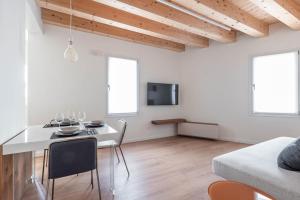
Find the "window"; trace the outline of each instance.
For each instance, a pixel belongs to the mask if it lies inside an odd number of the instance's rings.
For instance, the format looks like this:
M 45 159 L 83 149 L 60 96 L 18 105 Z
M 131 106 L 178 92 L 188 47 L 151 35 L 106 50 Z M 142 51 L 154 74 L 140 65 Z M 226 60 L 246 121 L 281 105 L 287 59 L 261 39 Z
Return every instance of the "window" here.
M 138 107 L 138 77 L 137 60 L 120 58 L 114 57 L 109 57 L 108 60 L 108 114 L 130 114 L 137 113 Z
M 253 95 L 253 113 L 288 114 L 298 114 L 298 63 L 298 51 L 294 52 L 263 56 L 254 57 L 253 62 L 253 77 L 252 81 Z

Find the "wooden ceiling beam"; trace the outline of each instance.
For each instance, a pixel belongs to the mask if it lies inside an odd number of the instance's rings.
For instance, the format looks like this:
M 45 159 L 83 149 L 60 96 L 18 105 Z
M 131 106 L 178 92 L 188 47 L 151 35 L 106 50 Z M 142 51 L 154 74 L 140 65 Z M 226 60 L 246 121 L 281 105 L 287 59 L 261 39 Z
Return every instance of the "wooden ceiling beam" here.
M 154 0 L 93 0 L 99 3 L 129 12 L 136 15 L 171 26 L 175 28 L 183 30 L 189 32 L 221 42 L 234 42 L 236 39 L 236 31 L 229 31 L 213 25 L 199 19 L 195 17 L 165 5 Z
M 288 26 L 293 29 L 299 30 L 300 28 L 300 5 L 298 4 L 293 0 L 263 0 L 265 1 L 259 0 L 251 0 L 252 4 L 253 3 L 266 12 L 280 21 Z
M 214 20 L 228 26 L 254 37 L 258 37 L 267 36 L 269 31 L 268 24 L 265 23 L 254 17 L 241 9 L 235 5 L 226 0 L 170 0 L 170 1 L 188 9 Z M 260 1 L 262 0 L 257 0 Z
M 177 29 L 167 25 L 157 22 L 117 9 L 92 1 L 86 0 L 79 0 L 73 1 L 72 7 L 73 11 L 69 7 L 69 0 L 41 0 L 40 5 L 41 7 L 60 12 L 67 14 L 73 13 L 73 15 L 82 18 L 97 22 L 106 24 L 131 31 L 136 32 L 171 41 L 185 44 L 190 46 L 201 47 L 201 48 L 208 47 L 209 43 L 208 39 L 198 35 Z
M 168 49 L 174 51 L 181 52 L 185 50 L 185 45 L 178 43 L 158 38 L 134 32 L 104 24 L 89 20 L 73 16 L 73 28 L 77 30 L 88 32 L 119 39 L 125 40 L 142 44 L 155 47 Z M 67 27 L 69 26 L 69 15 L 48 9 L 42 8 L 42 16 L 44 23 L 58 25 L 58 26 Z

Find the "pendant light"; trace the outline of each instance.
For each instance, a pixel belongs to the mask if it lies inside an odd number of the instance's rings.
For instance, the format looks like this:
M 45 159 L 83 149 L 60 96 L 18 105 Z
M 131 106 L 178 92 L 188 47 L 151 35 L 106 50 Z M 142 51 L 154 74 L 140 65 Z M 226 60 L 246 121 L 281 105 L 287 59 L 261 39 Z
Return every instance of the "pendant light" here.
M 73 15 L 72 4 L 72 0 L 70 0 L 70 17 L 69 34 L 69 41 L 68 46 L 65 51 L 64 54 L 64 58 L 72 62 L 74 62 L 78 61 L 78 54 L 73 45 L 72 30 L 72 19 Z

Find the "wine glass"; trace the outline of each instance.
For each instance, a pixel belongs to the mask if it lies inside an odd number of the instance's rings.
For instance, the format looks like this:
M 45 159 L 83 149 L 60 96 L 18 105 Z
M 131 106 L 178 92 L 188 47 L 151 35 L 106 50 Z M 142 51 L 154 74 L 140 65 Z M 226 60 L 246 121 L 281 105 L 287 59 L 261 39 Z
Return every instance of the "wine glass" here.
M 84 126 L 83 125 L 84 120 L 85 122 L 86 117 L 86 113 L 84 112 L 78 112 L 78 116 L 77 117 L 80 124 L 80 127 Z
M 69 113 L 69 115 L 70 125 L 73 126 L 74 124 L 75 122 L 76 124 L 76 116 L 75 112 L 73 112 Z
M 59 126 L 60 127 L 62 122 L 64 121 L 64 114 L 62 113 L 56 113 L 55 117 L 55 121 Z

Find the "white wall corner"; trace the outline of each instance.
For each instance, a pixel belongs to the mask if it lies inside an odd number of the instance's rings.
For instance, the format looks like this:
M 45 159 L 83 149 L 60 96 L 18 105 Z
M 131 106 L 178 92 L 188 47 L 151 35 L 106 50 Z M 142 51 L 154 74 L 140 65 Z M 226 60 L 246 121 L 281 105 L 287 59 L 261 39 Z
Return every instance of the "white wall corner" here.
M 44 26 L 42 20 L 42 18 L 41 9 L 36 0 L 26 0 L 26 17 L 30 18 L 28 19 L 27 20 L 27 26 L 29 26 L 30 30 L 34 32 L 38 32 L 42 34 L 44 33 Z

